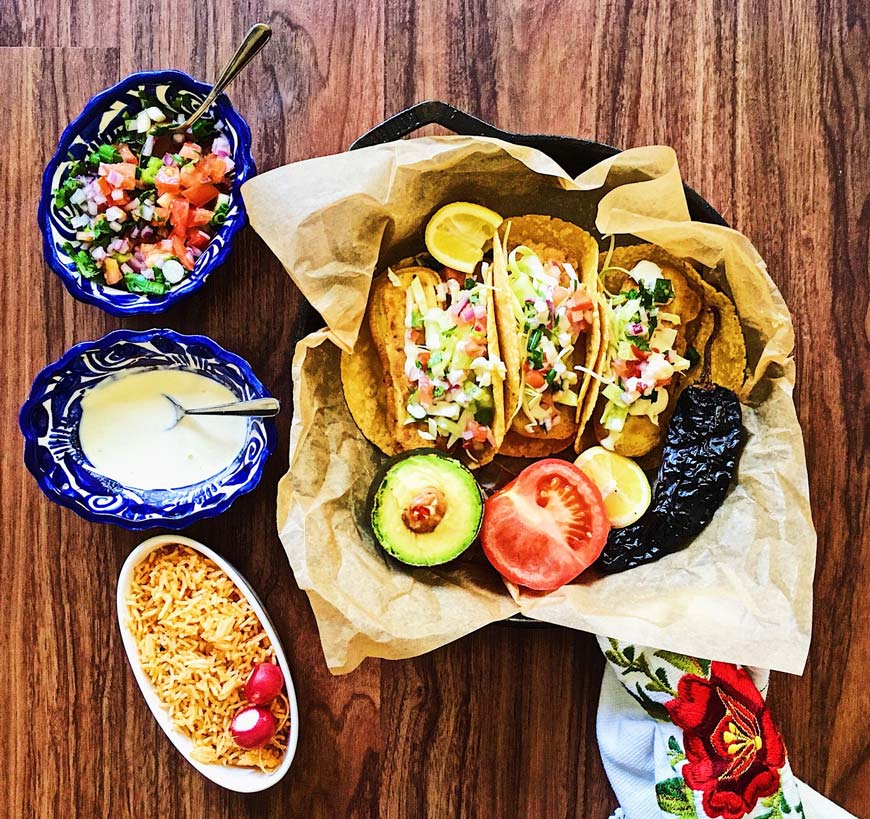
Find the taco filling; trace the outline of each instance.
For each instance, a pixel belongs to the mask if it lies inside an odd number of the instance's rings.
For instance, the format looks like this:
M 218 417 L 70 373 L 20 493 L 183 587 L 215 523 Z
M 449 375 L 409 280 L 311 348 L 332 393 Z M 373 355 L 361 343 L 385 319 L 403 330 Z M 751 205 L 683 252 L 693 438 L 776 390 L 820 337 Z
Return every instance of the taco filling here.
M 533 434 L 538 427 L 548 432 L 559 425 L 562 418 L 558 405 L 574 408 L 578 405 L 578 375 L 573 366 L 579 337 L 591 329 L 593 321 L 593 300 L 571 262 L 544 261 L 530 248 L 522 245 L 510 251 L 507 261 L 508 278 L 514 316 L 520 335 L 520 347 L 523 352 L 519 412 L 524 431 Z
M 627 274 L 627 278 L 620 293 L 610 298 L 608 346 L 611 381 L 601 392 L 606 402 L 600 422 L 612 438 L 622 432 L 628 416 L 644 416 L 657 426 L 661 415 L 669 406 L 669 387 L 675 375 L 689 369 L 693 362 L 678 353 L 675 347 L 681 322 L 680 316 L 665 309 L 674 299 L 674 290 L 670 279 L 664 277 L 661 267 L 650 260 L 640 260 Z
M 437 444 L 445 439 L 448 450 L 458 443 L 472 454 L 486 444 L 496 446 L 493 424 L 495 414 L 494 379 L 499 383 L 504 376 L 504 364 L 492 352 L 488 343 L 488 308 L 489 288 L 483 281 L 454 275 L 444 278 L 436 284 L 430 281 L 424 284 L 416 274 L 405 291 L 404 350 L 404 370 L 410 389 L 405 405 L 405 425 L 415 425 L 420 440 Z M 484 262 L 483 279 L 487 271 Z

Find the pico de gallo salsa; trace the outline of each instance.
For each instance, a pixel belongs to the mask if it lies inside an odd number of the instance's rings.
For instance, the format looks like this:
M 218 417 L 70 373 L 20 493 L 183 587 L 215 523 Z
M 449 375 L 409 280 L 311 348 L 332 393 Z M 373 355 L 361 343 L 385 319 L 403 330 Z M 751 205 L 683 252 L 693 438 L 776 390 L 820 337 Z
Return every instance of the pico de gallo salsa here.
M 229 208 L 229 195 L 234 165 L 222 122 L 205 114 L 185 134 L 170 133 L 186 116 L 167 109 L 152 97 L 141 91 L 142 111 L 125 115 L 123 126 L 111 141 L 95 145 L 82 159 L 71 158 L 65 180 L 53 193 L 55 208 L 71 208 L 75 215 L 69 220 L 76 231 L 75 240 L 63 245 L 82 278 L 135 293 L 163 295 L 192 271 L 196 262 L 226 218 Z

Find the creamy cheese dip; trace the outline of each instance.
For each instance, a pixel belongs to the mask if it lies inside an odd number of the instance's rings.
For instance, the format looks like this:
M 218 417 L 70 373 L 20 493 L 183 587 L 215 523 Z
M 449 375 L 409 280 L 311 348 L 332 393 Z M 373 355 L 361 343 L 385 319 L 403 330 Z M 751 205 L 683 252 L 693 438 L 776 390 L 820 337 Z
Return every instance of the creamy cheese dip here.
M 205 376 L 184 370 L 158 369 L 154 370 L 135 370 L 107 379 L 83 397 L 79 436 L 83 452 L 97 472 L 126 486 L 142 489 L 170 489 L 199 483 L 217 474 L 234 461 L 246 442 L 248 419 L 243 417 L 185 416 L 173 427 L 176 412 L 164 395 L 169 395 L 187 409 L 227 403 L 239 400 L 228 388 Z

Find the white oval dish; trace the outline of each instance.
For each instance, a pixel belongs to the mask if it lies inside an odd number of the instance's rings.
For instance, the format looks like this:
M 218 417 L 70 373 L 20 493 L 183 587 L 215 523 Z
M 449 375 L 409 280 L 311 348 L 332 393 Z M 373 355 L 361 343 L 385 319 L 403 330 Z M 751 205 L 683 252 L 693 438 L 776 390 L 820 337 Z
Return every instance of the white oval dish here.
M 298 742 L 299 722 L 297 701 L 291 675 L 284 651 L 273 624 L 255 593 L 245 579 L 223 558 L 201 543 L 179 535 L 167 534 L 149 538 L 137 546 L 130 554 L 123 565 L 118 579 L 117 594 L 118 621 L 127 658 L 143 696 L 155 719 L 182 756 L 201 774 L 219 786 L 236 792 L 251 793 L 267 789 L 282 779 L 291 765 Z M 277 662 L 283 673 L 290 714 L 290 730 L 285 754 L 280 766 L 273 773 L 264 773 L 257 769 L 202 763 L 190 757 L 193 746 L 192 741 L 173 726 L 170 716 L 140 664 L 136 642 L 127 625 L 128 615 L 126 601 L 134 567 L 152 551 L 169 544 L 180 544 L 190 547 L 210 559 L 222 569 L 239 589 L 260 621 L 274 649 Z

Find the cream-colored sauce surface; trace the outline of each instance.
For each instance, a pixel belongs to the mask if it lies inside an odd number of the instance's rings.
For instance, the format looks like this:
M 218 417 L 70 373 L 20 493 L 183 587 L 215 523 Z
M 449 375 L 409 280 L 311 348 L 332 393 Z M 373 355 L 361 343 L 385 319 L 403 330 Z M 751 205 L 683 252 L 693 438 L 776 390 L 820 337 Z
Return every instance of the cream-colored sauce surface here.
M 83 399 L 79 435 L 84 454 L 98 472 L 126 486 L 142 489 L 169 489 L 199 483 L 219 473 L 236 458 L 246 441 L 248 419 L 243 417 L 185 416 L 173 427 L 175 411 L 163 394 L 169 395 L 187 409 L 233 402 L 239 400 L 229 389 L 204 375 L 180 370 L 157 369 L 153 370 L 134 370 L 108 379 L 87 393 Z

